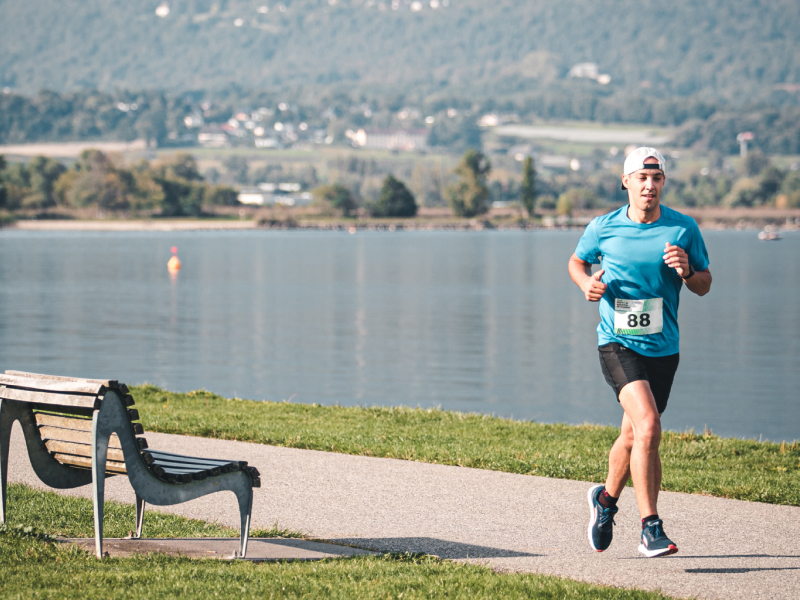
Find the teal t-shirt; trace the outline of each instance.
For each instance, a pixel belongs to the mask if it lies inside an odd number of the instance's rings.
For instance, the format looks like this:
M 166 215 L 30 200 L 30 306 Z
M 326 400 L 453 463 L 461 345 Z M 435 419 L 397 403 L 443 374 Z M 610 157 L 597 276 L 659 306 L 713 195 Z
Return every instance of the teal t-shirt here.
M 593 264 L 601 264 L 605 271 L 601 281 L 609 286 L 599 304 L 601 321 L 597 328 L 599 345 L 615 342 L 646 356 L 666 356 L 679 352 L 678 306 L 682 280 L 673 269 L 667 266 L 663 258 L 666 242 L 679 246 L 687 253 L 689 262 L 697 272 L 709 267 L 707 250 L 696 222 L 690 217 L 662 205 L 661 216 L 657 221 L 647 224 L 635 223 L 627 216 L 627 205 L 615 211 L 592 220 L 587 227 L 574 252 L 581 260 Z M 657 318 L 662 321 L 661 332 L 629 336 L 631 331 L 649 331 L 641 326 L 657 323 Z M 662 308 L 659 316 L 654 312 L 660 304 Z M 642 300 L 649 301 L 644 304 L 633 302 Z

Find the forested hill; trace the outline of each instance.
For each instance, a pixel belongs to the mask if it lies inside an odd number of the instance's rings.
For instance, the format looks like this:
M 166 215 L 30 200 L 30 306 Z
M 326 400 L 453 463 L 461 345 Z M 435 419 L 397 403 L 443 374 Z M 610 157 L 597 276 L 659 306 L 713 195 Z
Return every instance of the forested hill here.
M 511 95 L 544 87 L 596 86 L 598 95 L 633 90 L 640 94 L 662 96 L 692 96 L 707 101 L 724 101 L 739 104 L 755 101 L 795 102 L 798 94 L 789 84 L 800 84 L 800 5 L 796 0 L 565 0 L 281 0 L 125 0 L 0 0 L 0 84 L 29 95 L 43 88 L 64 91 L 80 88 L 189 90 L 221 88 L 233 83 L 245 89 L 337 83 L 363 89 L 403 89 L 412 86 L 429 94 L 485 94 Z M 589 80 L 569 80 L 568 73 L 573 64 L 593 61 L 612 81 L 604 86 Z

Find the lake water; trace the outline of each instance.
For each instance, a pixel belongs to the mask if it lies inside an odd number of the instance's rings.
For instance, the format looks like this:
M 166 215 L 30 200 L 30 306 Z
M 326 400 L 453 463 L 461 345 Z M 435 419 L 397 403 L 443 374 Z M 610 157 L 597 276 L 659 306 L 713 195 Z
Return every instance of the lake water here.
M 596 351 L 597 305 L 587 303 L 567 275 L 566 263 L 580 235 L 579 231 L 338 233 L 300 232 L 62 233 L 3 230 L 0 239 L 0 368 L 152 383 L 178 392 L 204 388 L 226 396 L 322 404 L 435 406 L 550 422 L 618 424 L 622 412 L 601 374 Z M 800 234 L 788 233 L 780 243 L 758 242 L 755 232 L 706 231 L 714 282 L 711 294 L 701 299 L 684 290 L 681 307 L 681 363 L 664 421 L 669 429 L 708 428 L 721 435 L 792 441 L 800 436 Z M 184 267 L 174 280 L 165 269 L 172 245 L 177 245 Z

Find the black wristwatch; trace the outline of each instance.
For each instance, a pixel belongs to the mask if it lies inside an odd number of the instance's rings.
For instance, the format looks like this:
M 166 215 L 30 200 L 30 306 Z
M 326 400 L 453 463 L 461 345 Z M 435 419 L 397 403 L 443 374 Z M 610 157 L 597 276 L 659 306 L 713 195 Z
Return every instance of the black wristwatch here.
M 690 264 L 689 266 L 689 270 L 688 275 L 684 276 L 681 277 L 683 281 L 685 281 L 691 278 L 696 272 L 692 265 Z

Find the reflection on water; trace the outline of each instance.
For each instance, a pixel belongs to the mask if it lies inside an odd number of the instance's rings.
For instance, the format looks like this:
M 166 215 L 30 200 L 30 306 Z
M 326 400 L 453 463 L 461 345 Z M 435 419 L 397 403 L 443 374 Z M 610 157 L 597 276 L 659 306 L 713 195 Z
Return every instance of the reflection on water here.
M 324 232 L 64 233 L 2 231 L 0 239 L 0 368 L 94 377 L 113 377 L 130 383 L 149 382 L 177 391 L 205 388 L 227 396 L 304 402 L 435 406 L 546 421 L 617 423 L 622 413 L 602 378 L 596 355 L 597 306 L 588 304 L 568 278 L 565 266 L 581 232 L 417 232 L 348 235 Z M 760 243 L 753 232 L 705 232 L 715 282 L 711 294 L 701 299 L 684 292 L 681 305 L 682 361 L 664 424 L 671 429 L 711 427 L 718 434 L 777 439 L 800 439 L 799 385 L 800 236 L 789 233 L 781 243 Z M 166 266 L 172 244 L 179 246 L 183 268 L 172 281 Z

